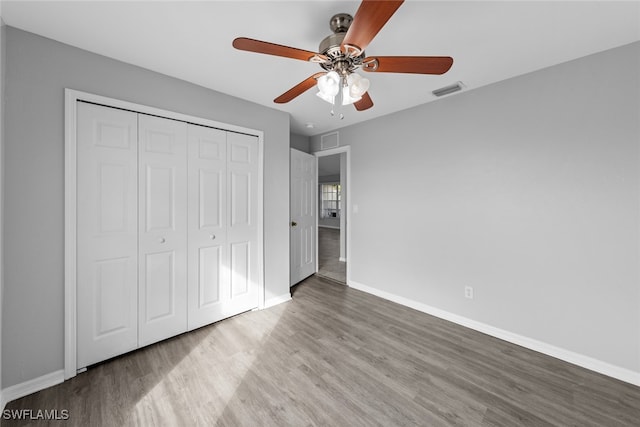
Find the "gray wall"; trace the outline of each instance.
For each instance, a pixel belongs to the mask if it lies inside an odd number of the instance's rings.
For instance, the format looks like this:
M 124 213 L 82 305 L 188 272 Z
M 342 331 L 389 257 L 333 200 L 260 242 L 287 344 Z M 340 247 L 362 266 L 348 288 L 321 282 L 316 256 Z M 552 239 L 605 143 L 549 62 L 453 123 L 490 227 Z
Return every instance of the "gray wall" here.
M 6 34 L 7 50 L 5 169 L 5 285 L 3 321 L 2 387 L 7 387 L 63 368 L 63 175 L 64 134 L 63 129 L 64 88 L 70 88 L 264 131 L 265 282 L 267 299 L 286 295 L 289 291 L 289 118 L 288 114 L 235 98 L 169 77 L 104 57 L 9 27 Z
M 333 175 L 329 175 L 319 176 L 318 178 L 318 182 L 321 183 L 340 183 L 340 174 L 337 174 Z
M 306 153 L 310 153 L 309 148 L 309 137 L 302 135 L 291 133 L 290 136 L 290 147 Z
M 352 147 L 352 181 L 349 194 L 359 213 L 352 212 L 350 271 L 352 281 L 636 372 L 640 372 L 640 280 L 639 275 L 640 187 L 639 129 L 640 115 L 640 42 L 628 45 L 416 107 L 399 113 L 341 129 L 340 143 Z M 463 287 L 474 286 L 475 299 L 463 298 Z M 393 221 L 385 221 L 380 209 L 393 210 Z M 319 146 L 320 136 L 312 137 L 312 148 Z

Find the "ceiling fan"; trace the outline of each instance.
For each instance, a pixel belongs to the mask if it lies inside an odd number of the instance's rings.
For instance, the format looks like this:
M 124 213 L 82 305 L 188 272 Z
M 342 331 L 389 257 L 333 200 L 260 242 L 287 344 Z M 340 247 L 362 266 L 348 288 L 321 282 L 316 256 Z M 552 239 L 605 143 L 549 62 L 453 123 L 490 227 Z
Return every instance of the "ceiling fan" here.
M 387 1 L 373 0 L 363 0 L 354 17 L 345 13 L 335 14 L 330 21 L 330 28 L 334 33 L 321 40 L 318 53 L 244 37 L 236 38 L 233 42 L 233 47 L 240 50 L 285 57 L 319 64 L 325 71 L 317 72 L 274 99 L 274 103 L 287 103 L 311 88 L 317 85 L 319 90 L 318 96 L 334 105 L 337 101 L 344 105 L 353 104 L 359 112 L 373 107 L 373 102 L 368 93 L 369 80 L 354 72 L 359 68 L 367 72 L 412 73 L 417 74 L 444 74 L 452 67 L 453 59 L 447 56 L 384 56 L 366 57 L 364 50 L 400 6 L 404 0 Z

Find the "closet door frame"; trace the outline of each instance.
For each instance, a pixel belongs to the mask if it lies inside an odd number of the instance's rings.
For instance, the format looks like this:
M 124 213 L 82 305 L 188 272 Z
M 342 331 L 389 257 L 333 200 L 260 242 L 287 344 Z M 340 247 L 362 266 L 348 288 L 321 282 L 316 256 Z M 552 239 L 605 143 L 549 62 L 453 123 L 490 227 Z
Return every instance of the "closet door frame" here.
M 65 93 L 65 167 L 64 264 L 64 380 L 74 377 L 77 373 L 77 298 L 76 294 L 77 266 L 77 146 L 77 103 L 82 101 L 125 110 L 177 120 L 185 122 L 258 137 L 258 185 L 257 192 L 258 214 L 258 282 L 259 288 L 258 309 L 264 308 L 265 299 L 264 280 L 264 236 L 263 219 L 264 143 L 264 135 L 263 131 L 228 124 L 175 112 L 66 88 Z

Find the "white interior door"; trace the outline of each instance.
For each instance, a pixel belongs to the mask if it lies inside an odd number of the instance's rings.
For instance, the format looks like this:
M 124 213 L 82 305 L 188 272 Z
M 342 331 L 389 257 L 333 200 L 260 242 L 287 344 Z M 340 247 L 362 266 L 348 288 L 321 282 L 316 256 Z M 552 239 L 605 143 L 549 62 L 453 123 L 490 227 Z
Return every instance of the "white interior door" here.
M 187 123 L 139 114 L 138 138 L 139 150 L 139 297 L 139 345 L 143 346 L 183 332 L 187 329 Z
M 226 191 L 227 185 L 227 132 L 202 126 L 190 125 L 188 129 L 189 183 L 189 215 L 188 226 L 189 230 L 188 253 L 189 266 L 188 295 L 188 328 L 193 329 L 225 318 L 225 305 L 229 299 L 226 285 L 229 281 L 228 256 L 226 224 L 228 216 Z
M 290 169 L 290 214 L 291 218 L 290 237 L 291 241 L 290 282 L 291 286 L 316 272 L 316 250 L 317 202 L 316 198 L 317 180 L 316 166 L 317 162 L 315 156 L 291 148 Z
M 258 307 L 260 294 L 260 284 L 258 236 L 258 204 L 259 160 L 258 137 L 228 131 L 227 136 L 227 244 L 229 278 L 222 296 L 229 301 L 225 304 L 225 317 L 229 316 Z
M 137 348 L 138 342 L 138 274 L 137 267 L 138 263 L 137 154 L 137 113 L 79 102 L 77 106 L 77 276 L 77 368 L 84 367 Z

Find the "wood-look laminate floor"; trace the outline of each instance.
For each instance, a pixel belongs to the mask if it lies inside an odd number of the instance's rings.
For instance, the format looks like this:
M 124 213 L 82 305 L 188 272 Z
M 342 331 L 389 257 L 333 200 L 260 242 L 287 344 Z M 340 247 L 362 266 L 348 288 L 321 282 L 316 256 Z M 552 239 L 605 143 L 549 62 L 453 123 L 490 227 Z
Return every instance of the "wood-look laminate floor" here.
M 324 276 L 346 284 L 346 262 L 340 261 L 340 234 L 341 230 L 324 227 L 318 227 L 318 275 Z
M 315 276 L 295 287 L 292 301 L 265 310 L 249 312 L 157 344 L 98 365 L 64 383 L 7 404 L 7 409 L 69 410 L 69 420 L 58 425 L 91 426 L 195 426 L 454 426 L 639 426 L 640 414 L 640 392 L 639 388 L 502 341 Z M 19 425 L 4 420 L 3 425 Z

